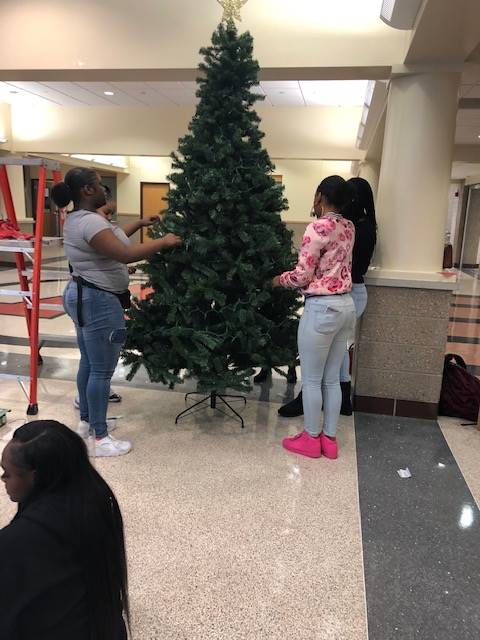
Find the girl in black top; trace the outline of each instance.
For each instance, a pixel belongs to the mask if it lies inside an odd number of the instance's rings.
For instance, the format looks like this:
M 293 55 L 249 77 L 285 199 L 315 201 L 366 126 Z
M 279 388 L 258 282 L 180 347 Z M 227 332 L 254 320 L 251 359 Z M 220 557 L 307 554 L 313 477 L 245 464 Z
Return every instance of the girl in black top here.
M 368 298 L 367 289 L 364 283 L 364 277 L 369 267 L 374 251 L 376 243 L 376 219 L 373 192 L 368 182 L 364 178 L 356 177 L 348 181 L 354 189 L 355 196 L 343 213 L 344 217 L 352 221 L 355 226 L 355 241 L 352 259 L 352 280 L 353 284 L 351 295 L 355 305 L 357 320 L 361 317 L 365 310 Z M 352 415 L 351 394 L 350 359 L 348 351 L 343 361 L 340 376 L 342 391 L 342 415 Z
M 347 181 L 354 188 L 355 196 L 342 212 L 343 216 L 354 223 L 356 232 L 352 261 L 352 277 L 353 287 L 351 293 L 355 306 L 357 319 L 363 314 L 367 303 L 367 291 L 364 281 L 364 277 L 369 267 L 374 251 L 376 243 L 376 219 L 373 193 L 369 183 L 364 178 L 356 177 Z M 349 370 L 350 361 L 348 351 L 343 361 L 340 376 L 342 392 L 342 400 L 341 415 L 352 415 L 351 394 L 351 380 Z M 295 399 L 281 407 L 277 412 L 284 417 L 293 417 L 303 415 L 303 406 L 302 391 Z
M 29 422 L 17 430 L 2 455 L 3 481 L 10 499 L 18 504 L 18 512 L 10 524 L 0 531 L 0 603 L 0 640 L 126 640 L 129 615 L 123 522 L 117 501 L 111 489 L 90 464 L 85 443 L 79 436 L 62 424 L 53 420 Z

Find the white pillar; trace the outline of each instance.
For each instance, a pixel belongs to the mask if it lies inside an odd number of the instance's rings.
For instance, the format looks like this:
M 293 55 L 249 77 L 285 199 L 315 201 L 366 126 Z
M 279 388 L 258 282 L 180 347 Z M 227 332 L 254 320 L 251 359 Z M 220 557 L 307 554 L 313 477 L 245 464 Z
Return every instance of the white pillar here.
M 444 243 L 457 108 L 459 77 L 458 73 L 427 73 L 407 76 L 392 80 L 389 95 L 377 204 L 379 232 L 378 263 L 384 269 L 400 271 L 435 272 L 441 270 Z

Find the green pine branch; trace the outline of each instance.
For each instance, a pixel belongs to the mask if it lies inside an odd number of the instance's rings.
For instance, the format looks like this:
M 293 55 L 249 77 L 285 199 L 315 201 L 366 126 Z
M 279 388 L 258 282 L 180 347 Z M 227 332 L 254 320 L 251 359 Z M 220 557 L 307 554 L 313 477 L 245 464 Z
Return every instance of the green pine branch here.
M 123 355 L 124 362 L 131 367 L 130 379 L 142 365 L 153 382 L 176 383 L 190 376 L 198 379 L 199 387 L 207 391 L 231 388 L 247 390 L 254 366 L 276 367 L 295 362 L 299 299 L 296 292 L 271 288 L 271 277 L 293 267 L 296 259 L 292 244 L 292 235 L 281 220 L 280 213 L 288 207 L 282 188 L 272 178 L 273 164 L 262 144 L 263 134 L 259 128 L 260 119 L 253 106 L 264 97 L 256 93 L 259 67 L 253 56 L 253 39 L 249 33 L 238 34 L 235 24 L 219 25 L 213 36 L 211 45 L 201 50 L 203 56 L 197 94 L 200 100 L 188 132 L 179 142 L 178 151 L 172 154 L 171 188 L 165 222 L 152 231 L 153 238 L 169 232 L 178 233 L 184 240 L 184 246 L 151 257 L 143 266 L 153 292 L 144 301 L 137 300 L 129 313 L 127 341 Z

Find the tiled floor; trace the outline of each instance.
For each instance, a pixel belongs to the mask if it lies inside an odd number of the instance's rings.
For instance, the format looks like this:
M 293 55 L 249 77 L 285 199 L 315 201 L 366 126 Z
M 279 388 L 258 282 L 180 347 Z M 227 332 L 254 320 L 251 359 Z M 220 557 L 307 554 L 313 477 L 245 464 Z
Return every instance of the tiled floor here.
M 469 371 L 475 375 L 480 376 L 480 294 L 479 279 L 461 272 L 457 289 L 454 294 L 450 314 L 450 322 L 446 348 L 446 353 L 455 353 L 463 357 L 469 367 Z
M 280 446 L 282 437 L 302 427 L 301 419 L 286 421 L 277 416 L 278 404 L 293 397 L 301 385 L 288 385 L 276 373 L 268 383 L 253 388 L 243 413 L 247 427 L 242 432 L 237 422 L 207 409 L 174 425 L 175 415 L 184 408 L 184 393 L 196 388 L 192 382 L 172 392 L 150 382 L 141 370 L 131 384 L 125 381 L 126 370 L 119 364 L 114 383 L 125 399 L 121 405 L 111 405 L 111 415 L 123 414 L 118 435 L 132 440 L 135 449 L 124 458 L 95 461 L 97 466 L 116 492 L 125 518 L 130 570 L 130 587 L 135 637 L 141 640 L 288 640 L 479 640 L 480 624 L 477 602 L 480 589 L 480 571 L 478 550 L 480 485 L 479 464 L 480 432 L 453 419 L 442 419 L 440 423 L 361 415 L 341 419 L 339 438 L 342 453 L 338 461 L 309 460 L 286 453 Z M 44 346 L 40 383 L 40 417 L 57 418 L 74 427 L 79 416 L 72 406 L 78 351 L 62 341 L 58 346 Z M 480 322 L 480 280 L 465 275 L 460 281 L 454 304 L 447 350 L 462 354 L 475 373 L 480 365 Z M 28 340 L 23 317 L 0 315 L 0 370 L 22 374 L 28 371 Z M 8 426 L 0 430 L 0 449 L 25 417 L 26 400 L 17 382 L 0 380 L 0 406 L 11 409 Z M 59 335 L 74 334 L 70 320 L 64 316 L 41 320 L 41 332 Z M 0 528 L 13 516 L 14 508 L 0 489 Z M 16 288 L 14 270 L 0 270 L 0 288 Z M 51 282 L 43 284 L 43 297 L 61 294 L 64 283 Z M 54 267 L 65 266 L 63 258 L 51 251 L 46 256 Z M 396 470 L 409 466 L 413 478 L 402 480 Z
M 124 387 L 124 403 L 111 407 L 111 414 L 123 414 L 118 434 L 134 442 L 134 451 L 122 458 L 96 461 L 96 466 L 116 491 L 125 519 L 130 571 L 130 587 L 135 636 L 144 640 L 195 639 L 302 640 L 453 640 L 477 640 L 480 634 L 477 599 L 480 582 L 478 554 L 480 479 L 478 472 L 479 431 L 451 419 L 441 420 L 441 431 L 436 423 L 358 414 L 355 420 L 342 417 L 339 432 L 341 455 L 338 461 L 304 459 L 285 452 L 280 445 L 281 438 L 301 427 L 301 419 L 286 421 L 277 416 L 278 404 L 249 400 L 243 414 L 247 425 L 243 432 L 234 421 L 208 410 L 175 425 L 174 416 L 185 406 L 182 393 Z M 40 417 L 59 418 L 72 427 L 79 418 L 70 401 L 75 391 L 74 382 L 44 379 Z M 0 431 L 0 448 L 9 439 L 12 430 L 25 420 L 25 401 L 16 382 L 3 382 L 0 391 L 0 405 L 10 408 L 9 425 Z M 13 506 L 0 491 L 0 527 L 7 523 L 14 513 Z M 409 466 L 413 478 L 402 480 L 396 470 Z
M 301 426 L 301 420 L 285 422 L 278 418 L 275 405 L 250 401 L 245 410 L 246 427 L 243 433 L 235 422 L 206 412 L 175 426 L 173 416 L 185 406 L 180 393 L 126 389 L 119 436 L 133 440 L 134 452 L 123 458 L 97 461 L 97 467 L 116 492 L 125 518 L 130 570 L 130 586 L 135 634 L 140 640 L 217 639 L 283 640 L 291 636 L 303 640 L 363 640 L 367 639 L 362 551 L 358 505 L 355 440 L 352 419 L 343 419 L 341 425 L 342 455 L 338 462 L 303 459 L 285 454 L 279 443 L 281 438 Z M 72 426 L 78 417 L 71 404 L 74 383 L 46 380 L 40 417 L 60 418 Z M 11 421 L 24 419 L 24 400 L 15 382 L 2 383 L 1 403 L 12 408 Z M 0 491 L 0 527 L 7 523 L 14 510 Z

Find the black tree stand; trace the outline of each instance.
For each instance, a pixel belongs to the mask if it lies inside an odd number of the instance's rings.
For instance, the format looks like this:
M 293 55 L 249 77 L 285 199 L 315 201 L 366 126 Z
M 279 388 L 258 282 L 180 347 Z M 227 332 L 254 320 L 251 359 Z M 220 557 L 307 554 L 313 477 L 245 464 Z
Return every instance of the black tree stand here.
M 178 414 L 175 420 L 175 424 L 177 424 L 180 418 L 203 408 L 207 408 L 207 406 L 220 412 L 227 416 L 230 416 L 217 405 L 218 400 L 225 405 L 236 418 L 240 421 L 242 430 L 244 427 L 244 421 L 242 417 L 231 405 L 227 400 L 228 399 L 243 400 L 245 406 L 246 404 L 246 397 L 239 395 L 231 395 L 221 394 L 216 391 L 212 391 L 209 395 L 204 396 L 202 393 L 196 392 L 190 392 L 185 395 L 185 401 L 186 403 L 189 396 L 203 396 L 200 400 Z

